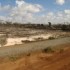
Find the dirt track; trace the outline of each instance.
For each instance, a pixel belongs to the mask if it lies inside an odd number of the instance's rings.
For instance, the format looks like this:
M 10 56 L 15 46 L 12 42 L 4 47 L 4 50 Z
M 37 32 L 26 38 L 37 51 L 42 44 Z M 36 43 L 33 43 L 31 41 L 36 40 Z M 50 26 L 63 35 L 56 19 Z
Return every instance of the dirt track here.
M 46 47 L 60 45 L 61 44 L 70 43 L 70 37 L 66 37 L 68 38 L 62 38 L 53 40 L 43 41 L 31 43 L 27 43 L 22 45 L 18 45 L 11 47 L 4 47 L 0 48 L 0 57 L 8 56 L 17 55 L 23 53 L 29 53 L 33 51 L 35 51 L 46 48 Z

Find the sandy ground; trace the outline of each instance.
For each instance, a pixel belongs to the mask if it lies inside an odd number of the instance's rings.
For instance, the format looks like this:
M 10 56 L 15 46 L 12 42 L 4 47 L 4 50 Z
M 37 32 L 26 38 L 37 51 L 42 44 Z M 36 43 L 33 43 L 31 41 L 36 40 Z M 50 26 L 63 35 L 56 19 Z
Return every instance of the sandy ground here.
M 18 44 L 22 44 L 22 41 L 26 41 L 26 40 L 30 41 L 34 41 L 38 38 L 48 39 L 48 38 L 52 36 L 52 34 L 39 34 L 41 35 L 37 35 L 28 37 L 16 38 L 7 38 L 7 44 L 3 45 L 6 46 L 8 46 Z
M 47 53 L 39 52 L 33 53 L 29 56 L 25 56 L 19 59 L 14 60 L 16 61 L 10 61 L 12 60 L 5 58 L 4 61 L 2 57 L 2 60 L 0 57 L 0 70 L 70 70 L 70 43 L 65 44 L 59 45 L 57 46 L 59 47 L 63 47 L 64 51 L 62 52 L 59 51 L 59 50 L 55 52 L 51 53 Z
M 11 56 L 13 56 L 18 55 L 24 53 L 22 54 L 28 53 L 35 52 L 33 51 L 38 51 L 44 49 L 48 47 L 52 47 L 58 45 L 68 43 L 70 43 L 70 37 L 65 37 L 67 38 L 62 38 L 50 40 L 41 41 L 37 42 L 25 43 L 21 45 L 17 45 L 5 47 L 0 47 L 0 57 Z
M 24 41 L 31 41 L 29 42 L 33 41 L 37 41 L 39 39 L 44 40 L 49 38 L 50 37 L 58 38 L 63 37 L 70 37 L 70 32 L 66 32 L 54 31 L 43 31 L 45 30 L 42 31 L 38 30 L 40 31 L 34 30 L 36 31 L 32 30 L 34 31 L 30 30 L 32 31 L 29 30 L 28 32 L 26 31 L 24 32 L 28 33 L 29 36 L 26 35 L 21 37 L 21 36 L 12 36 L 12 34 L 10 34 L 11 36 L 8 35 L 8 36 L 7 40 L 6 38 L 7 42 L 6 44 L 1 46 L 0 44 L 0 47 L 5 46 L 9 46 L 13 45 L 20 44 L 24 43 Z M 4 34 L 0 34 L 0 36 L 6 35 Z M 19 34 L 22 35 L 20 34 L 24 35 L 26 33 L 21 34 L 23 33 Z M 30 34 L 32 35 L 29 35 Z M 22 41 L 23 41 L 23 42 L 22 43 Z

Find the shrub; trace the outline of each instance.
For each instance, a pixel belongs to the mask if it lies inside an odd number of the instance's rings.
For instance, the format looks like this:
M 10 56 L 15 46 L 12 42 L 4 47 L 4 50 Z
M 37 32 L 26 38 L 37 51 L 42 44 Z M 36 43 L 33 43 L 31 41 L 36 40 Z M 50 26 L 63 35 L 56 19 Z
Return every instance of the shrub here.
M 43 52 L 47 53 L 50 52 L 54 52 L 54 50 L 50 47 L 48 47 L 44 49 Z
M 37 38 L 34 39 L 37 41 L 45 40 L 41 37 Z
M 47 39 L 51 40 L 56 39 L 54 37 L 50 37 Z
M 14 61 L 15 61 L 19 58 L 16 56 L 11 56 L 10 55 L 9 60 Z
M 22 43 L 30 43 L 32 41 L 26 40 L 22 40 Z
M 6 39 L 8 39 L 4 36 L 0 36 L 0 42 L 1 46 L 5 45 L 7 43 Z

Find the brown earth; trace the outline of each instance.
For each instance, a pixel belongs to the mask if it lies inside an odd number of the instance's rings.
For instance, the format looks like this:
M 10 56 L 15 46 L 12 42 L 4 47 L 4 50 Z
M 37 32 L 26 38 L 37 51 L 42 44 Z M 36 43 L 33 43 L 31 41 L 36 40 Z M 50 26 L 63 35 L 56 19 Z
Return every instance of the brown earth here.
M 69 43 L 67 44 L 59 45 L 58 47 L 64 48 L 63 49 L 63 50 L 62 52 L 59 48 L 57 51 L 50 53 L 39 52 L 33 53 L 29 55 L 27 55 L 19 59 L 14 60 L 14 57 L 13 60 L 9 60 L 12 58 L 8 59 L 10 58 L 3 58 L 5 59 L 0 58 L 0 70 L 70 70 L 70 44 Z

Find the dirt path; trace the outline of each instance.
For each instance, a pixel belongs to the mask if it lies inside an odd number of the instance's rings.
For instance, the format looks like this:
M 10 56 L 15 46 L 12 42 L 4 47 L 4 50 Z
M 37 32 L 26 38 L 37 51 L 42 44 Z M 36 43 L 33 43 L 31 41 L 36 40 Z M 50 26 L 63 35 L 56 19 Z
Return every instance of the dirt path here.
M 67 43 L 70 43 L 70 37 L 66 37 L 68 38 L 62 38 L 53 40 L 43 41 L 38 42 L 28 43 L 22 45 L 18 45 L 11 47 L 1 47 L 0 50 L 0 57 L 8 56 L 19 55 L 17 54 L 27 53 L 31 53 L 29 52 L 40 50 L 50 46 L 54 46 Z

